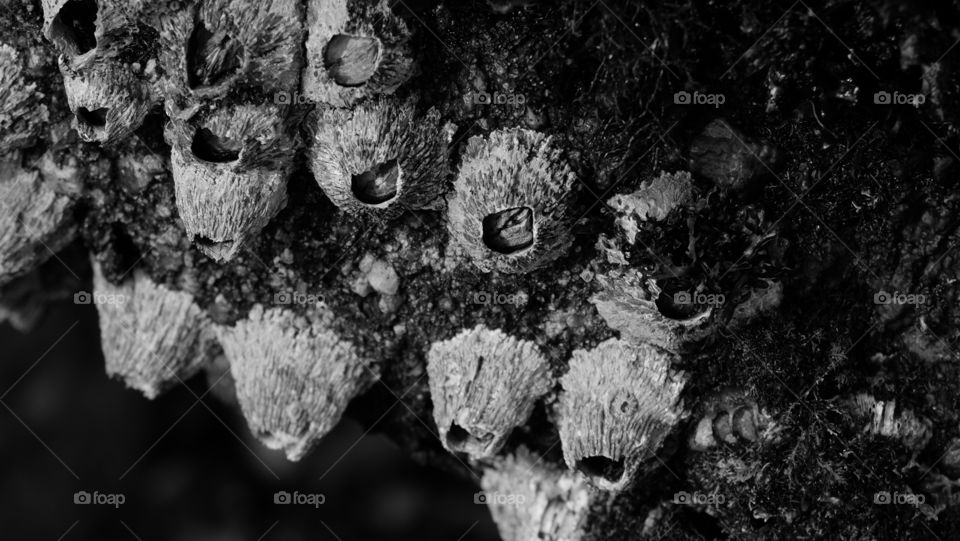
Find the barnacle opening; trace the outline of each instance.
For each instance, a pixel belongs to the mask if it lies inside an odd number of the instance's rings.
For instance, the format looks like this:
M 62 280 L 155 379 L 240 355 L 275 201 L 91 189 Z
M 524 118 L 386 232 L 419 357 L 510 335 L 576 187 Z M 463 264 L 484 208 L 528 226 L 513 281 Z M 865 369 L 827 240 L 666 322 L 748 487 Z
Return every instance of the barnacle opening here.
M 702 312 L 702 307 L 690 302 L 690 295 L 685 292 L 673 293 L 669 293 L 664 290 L 659 295 L 655 302 L 658 310 L 663 316 L 669 319 L 682 321 L 687 320 L 697 315 Z
M 187 82 L 190 89 L 217 85 L 240 70 L 242 57 L 244 49 L 240 42 L 223 31 L 212 32 L 204 25 L 202 21 L 198 21 L 188 42 L 187 57 Z
M 494 438 L 494 434 L 486 432 L 487 433 L 474 434 L 454 422 L 451 425 L 446 436 L 447 444 L 451 449 L 460 450 L 483 447 L 491 443 Z
M 616 460 L 600 455 L 595 456 L 585 457 L 576 462 L 576 469 L 589 477 L 596 478 L 602 478 L 613 483 L 621 482 L 625 472 L 625 462 L 623 458 Z
M 381 54 L 381 47 L 380 40 L 374 37 L 368 37 L 339 34 L 332 37 L 327 44 L 324 53 L 324 66 L 336 83 L 341 86 L 361 86 L 374 75 L 379 65 Z
M 91 110 L 82 106 L 77 108 L 75 115 L 78 120 L 82 123 L 95 128 L 100 128 L 105 127 L 107 120 L 107 115 L 109 111 L 109 108 L 104 107 Z
M 63 5 L 50 25 L 50 38 L 65 49 L 75 48 L 77 54 L 83 54 L 93 49 L 98 45 L 95 34 L 98 11 L 98 6 L 96 0 L 70 0 Z
M 534 241 L 533 210 L 528 207 L 516 207 L 490 214 L 483 218 L 482 224 L 484 244 L 492 251 L 503 254 L 511 254 L 519 252 L 532 246 Z
M 242 145 L 239 141 L 224 137 L 220 137 L 207 128 L 200 128 L 195 132 L 191 147 L 191 151 L 198 159 L 214 163 L 229 163 L 238 160 Z
M 236 250 L 237 243 L 233 240 L 216 241 L 201 235 L 196 235 L 193 240 L 202 252 L 217 260 L 222 260 L 230 258 Z
M 395 158 L 377 165 L 371 169 L 357 175 L 353 175 L 351 181 L 351 188 L 354 195 L 360 202 L 371 205 L 379 205 L 390 201 L 396 197 L 399 190 L 399 184 L 401 173 L 398 160 Z

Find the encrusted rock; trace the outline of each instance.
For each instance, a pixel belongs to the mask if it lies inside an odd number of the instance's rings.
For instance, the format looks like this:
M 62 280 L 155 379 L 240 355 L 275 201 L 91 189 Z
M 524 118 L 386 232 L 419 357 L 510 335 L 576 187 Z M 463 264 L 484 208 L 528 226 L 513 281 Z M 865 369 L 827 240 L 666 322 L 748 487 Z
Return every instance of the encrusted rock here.
M 754 180 L 770 174 L 779 161 L 779 151 L 774 147 L 750 140 L 723 119 L 716 119 L 708 124 L 697 138 L 691 143 L 690 154 L 690 170 L 721 185 L 737 189 L 743 189 Z
M 483 500 L 488 506 L 502 538 L 506 540 L 574 541 L 585 538 L 587 517 L 590 506 L 595 498 L 589 485 L 579 476 L 551 465 L 521 446 L 514 455 L 498 460 L 493 467 L 486 469 L 481 481 L 482 492 L 475 500 Z
M 375 373 L 359 355 L 353 345 L 340 339 L 327 325 L 322 314 L 314 314 L 309 321 L 286 309 L 275 308 L 268 310 L 257 304 L 247 318 L 236 323 L 234 327 L 219 327 L 217 333 L 230 364 L 239 403 L 251 430 L 269 449 L 283 449 L 289 460 L 298 460 L 338 423 L 350 400 L 366 389 L 375 379 Z
M 559 429 L 564 457 L 569 467 L 582 473 L 598 487 L 608 490 L 619 490 L 625 487 L 644 461 L 652 457 L 666 436 L 681 417 L 682 409 L 678 398 L 685 382 L 685 374 L 672 372 L 670 368 L 671 355 L 652 345 L 634 345 L 618 339 L 609 339 L 591 350 L 575 349 L 569 364 L 569 370 L 561 379 L 562 391 L 559 402 Z
M 464 331 L 448 340 L 432 344 L 428 354 L 428 369 L 434 416 L 443 445 L 449 450 L 466 453 L 475 458 L 491 457 L 500 449 L 514 428 L 524 423 L 532 411 L 536 400 L 550 390 L 552 382 L 547 361 L 533 343 L 511 337 L 499 330 L 491 330 L 481 325 Z
M 633 245 L 639 226 L 638 221 L 643 222 L 648 220 L 655 221 L 663 220 L 673 209 L 688 203 L 691 199 L 693 186 L 690 174 L 686 172 L 670 173 L 662 172 L 659 176 L 642 184 L 638 190 L 628 194 L 618 194 L 609 199 L 606 204 L 619 214 L 615 222 L 624 232 L 629 243 Z
M 307 4 L 307 23 L 306 62 L 302 86 L 305 97 L 314 102 L 339 107 L 348 107 L 365 98 L 381 95 L 391 94 L 414 73 L 414 64 L 409 31 L 403 20 L 395 14 L 386 0 L 309 0 Z
M 166 136 L 171 146 L 171 162 L 175 185 L 177 205 L 187 233 L 207 255 L 217 260 L 230 260 L 246 241 L 257 234 L 286 204 L 286 183 L 293 158 L 293 143 L 284 121 L 285 108 L 271 105 L 265 106 L 244 105 L 219 108 L 208 115 L 203 115 L 190 122 L 170 121 Z
M 133 276 L 116 285 L 109 282 L 104 276 L 99 265 L 94 264 L 94 286 L 93 295 L 82 293 L 76 298 L 80 302 L 96 303 L 99 316 L 102 346 L 108 375 L 123 379 L 127 386 L 140 391 L 148 398 L 153 399 L 167 389 L 193 376 L 208 359 L 206 352 L 208 340 L 212 338 L 210 321 L 188 293 L 173 290 L 155 282 L 145 273 L 139 270 L 133 271 Z
M 565 253 L 571 242 L 572 217 L 569 208 L 574 190 L 575 176 L 550 137 L 531 130 L 516 129 L 492 132 L 488 137 L 473 137 L 467 142 L 453 192 L 448 199 L 448 230 L 450 238 L 448 252 L 454 257 L 464 257 L 480 270 L 487 272 L 495 270 L 508 273 L 522 273 L 544 267 Z
M 369 102 L 349 110 L 326 108 L 317 114 L 310 154 L 310 165 L 319 185 L 333 202 L 346 212 L 391 218 L 403 211 L 435 206 L 444 192 L 447 173 L 447 132 L 442 126 L 436 109 L 419 115 L 412 101 L 402 102 L 384 99 Z

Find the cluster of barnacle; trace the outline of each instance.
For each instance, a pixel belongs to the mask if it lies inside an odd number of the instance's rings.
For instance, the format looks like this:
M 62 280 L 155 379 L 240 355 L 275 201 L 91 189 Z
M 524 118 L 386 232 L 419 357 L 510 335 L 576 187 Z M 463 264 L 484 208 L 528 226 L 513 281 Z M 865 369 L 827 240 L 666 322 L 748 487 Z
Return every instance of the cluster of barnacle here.
M 735 445 L 733 444 L 754 442 L 776 431 L 771 416 L 759 407 L 747 394 L 740 390 L 726 390 L 706 401 L 703 414 L 690 437 L 690 447 L 695 450 L 704 451 L 721 443 Z

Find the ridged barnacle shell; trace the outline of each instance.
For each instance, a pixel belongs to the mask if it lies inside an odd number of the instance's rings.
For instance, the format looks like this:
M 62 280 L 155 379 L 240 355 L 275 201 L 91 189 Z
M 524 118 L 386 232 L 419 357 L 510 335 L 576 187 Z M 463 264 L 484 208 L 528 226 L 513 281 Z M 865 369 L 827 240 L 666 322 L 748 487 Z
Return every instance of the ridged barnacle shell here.
M 485 500 L 502 538 L 506 540 L 574 541 L 585 538 L 587 517 L 594 499 L 591 487 L 579 476 L 550 464 L 521 446 L 515 454 L 496 461 L 492 467 L 485 469 L 481 482 Z
M 609 339 L 591 350 L 575 350 L 569 364 L 569 371 L 560 379 L 563 390 L 559 400 L 559 429 L 564 457 L 569 467 L 579 471 L 600 488 L 608 490 L 619 490 L 625 487 L 644 460 L 651 458 L 673 426 L 680 420 L 682 412 L 678 397 L 685 383 L 684 373 L 673 373 L 670 368 L 670 354 L 652 345 L 634 345 L 618 339 Z
M 36 170 L 23 167 L 16 163 L 0 161 L 0 285 L 26 273 L 64 247 L 72 240 L 76 230 L 72 210 L 76 188 L 46 177 Z
M 99 265 L 94 264 L 93 296 L 87 299 L 96 303 L 99 316 L 101 339 L 107 374 L 122 379 L 128 387 L 138 390 L 151 400 L 167 389 L 190 377 L 208 360 L 204 351 L 211 332 L 209 320 L 190 294 L 173 290 L 155 282 L 145 273 L 138 270 L 120 284 L 112 284 L 105 278 Z
M 491 330 L 481 325 L 462 332 L 448 340 L 434 343 L 429 350 L 427 366 L 435 419 L 443 445 L 449 450 L 466 453 L 475 458 L 491 457 L 500 449 L 514 428 L 524 423 L 532 412 L 535 402 L 553 386 L 547 361 L 532 342 L 517 339 L 497 330 Z
M 654 280 L 644 278 L 640 272 L 635 270 L 618 270 L 605 274 L 597 274 L 596 279 L 602 290 L 593 295 L 590 299 L 608 326 L 620 332 L 623 339 L 638 343 L 650 343 L 672 352 L 678 352 L 686 341 L 696 340 L 708 334 L 713 308 L 707 307 L 701 312 L 692 316 L 675 318 L 665 314 L 661 307 L 661 291 Z
M 43 35 L 57 46 L 69 61 L 76 59 L 83 63 L 96 55 L 96 50 L 102 48 L 104 39 L 114 29 L 130 24 L 130 16 L 140 8 L 143 2 L 136 0 L 40 0 L 44 14 Z
M 245 320 L 238 321 L 233 328 L 218 328 L 217 333 L 230 364 L 239 403 L 251 430 L 270 449 L 283 449 L 290 460 L 298 460 L 307 453 L 314 444 L 337 424 L 351 399 L 363 391 L 374 381 L 374 373 L 351 344 L 342 340 L 324 324 L 320 316 L 310 321 L 296 316 L 289 310 L 276 308 L 267 310 L 257 304 Z
M 143 81 L 126 66 L 114 62 L 95 60 L 80 69 L 71 68 L 61 56 L 60 68 L 70 109 L 75 115 L 74 124 L 83 140 L 104 143 L 117 141 L 129 135 L 138 128 L 152 107 L 154 102 L 149 84 Z
M 690 438 L 690 447 L 695 450 L 702 451 L 714 446 L 719 442 L 733 444 L 757 441 L 773 424 L 772 418 L 764 411 L 745 392 L 737 390 L 726 390 L 705 401 L 705 411 Z
M 47 106 L 41 102 L 43 95 L 37 91 L 35 84 L 27 82 L 24 76 L 21 55 L 16 49 L 0 42 L 0 155 L 12 150 L 26 147 L 33 143 L 40 134 L 49 118 Z
M 364 98 L 392 93 L 413 74 L 414 68 L 409 30 L 403 20 L 395 15 L 386 0 L 309 0 L 307 7 L 308 38 L 306 44 L 307 59 L 302 86 L 305 97 L 314 102 L 339 107 L 347 107 Z
M 455 258 L 464 256 L 485 273 L 494 270 L 509 273 L 522 273 L 545 266 L 564 253 L 571 243 L 571 216 L 569 211 L 575 180 L 574 174 L 549 136 L 531 130 L 515 129 L 496 131 L 485 137 L 472 137 L 467 143 L 452 194 L 448 198 L 448 229 L 450 240 L 449 253 Z
M 177 205 L 187 233 L 209 257 L 219 260 L 230 260 L 246 241 L 257 234 L 286 205 L 286 182 L 293 158 L 293 142 L 285 122 L 286 108 L 269 104 L 225 106 L 187 122 L 172 120 L 167 127 L 166 137 L 171 146 L 171 166 L 174 179 Z
M 664 220 L 672 210 L 689 202 L 693 192 L 692 178 L 688 172 L 667 173 L 662 171 L 659 176 L 645 182 L 638 189 L 631 193 L 613 195 L 606 204 L 617 213 L 616 224 L 624 232 L 627 242 L 632 245 L 639 230 L 639 222 Z
M 167 110 L 171 117 L 188 117 L 201 99 L 224 97 L 231 88 L 246 83 L 262 90 L 268 98 L 279 104 L 289 103 L 289 94 L 277 97 L 275 93 L 289 93 L 297 89 L 302 63 L 302 43 L 303 29 L 300 3 L 294 0 L 267 0 L 259 2 L 249 2 L 242 0 L 214 0 L 203 2 L 161 19 L 160 32 L 162 47 L 161 61 L 165 72 L 165 92 L 167 96 Z
M 432 109 L 424 115 L 418 115 L 413 102 L 383 99 L 366 102 L 352 109 L 325 108 L 317 114 L 310 154 L 310 165 L 319 185 L 333 202 L 346 212 L 390 218 L 406 209 L 421 209 L 437 202 L 444 190 L 447 172 L 447 135 L 440 123 L 439 113 Z
M 931 420 L 918 416 L 908 409 L 897 412 L 896 400 L 883 401 L 865 393 L 861 393 L 848 400 L 848 407 L 856 417 L 867 421 L 863 428 L 863 432 L 874 435 L 898 439 L 912 450 L 921 451 L 933 437 Z

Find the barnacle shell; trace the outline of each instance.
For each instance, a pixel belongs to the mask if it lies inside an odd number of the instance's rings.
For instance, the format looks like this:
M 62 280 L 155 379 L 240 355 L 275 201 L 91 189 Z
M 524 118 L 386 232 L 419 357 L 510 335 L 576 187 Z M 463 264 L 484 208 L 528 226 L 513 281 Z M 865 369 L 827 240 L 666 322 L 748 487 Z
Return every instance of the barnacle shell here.
M 24 76 L 21 55 L 17 50 L 0 42 L 0 155 L 14 149 L 26 147 L 33 143 L 40 134 L 49 119 L 49 113 L 46 105 L 41 102 L 42 94 L 37 91 L 35 84 L 27 82 Z
M 432 344 L 428 354 L 428 371 L 435 418 L 443 445 L 449 450 L 466 453 L 477 459 L 494 455 L 501 447 L 514 428 L 524 423 L 529 416 L 536 401 L 552 387 L 548 363 L 533 343 L 516 339 L 498 330 L 491 330 L 481 325 L 464 331 L 448 340 Z
M 242 105 L 219 108 L 204 119 L 190 122 L 172 121 L 168 124 L 167 139 L 171 146 L 171 165 L 175 184 L 177 205 L 188 234 L 208 256 L 218 260 L 230 260 L 246 241 L 257 234 L 286 205 L 286 182 L 293 158 L 293 144 L 286 131 L 283 108 L 271 105 L 265 106 Z
M 618 339 L 609 339 L 591 350 L 575 350 L 569 364 L 569 370 L 561 380 L 563 390 L 559 402 L 559 429 L 564 457 L 569 467 L 578 470 L 599 487 L 608 490 L 620 490 L 626 486 L 643 461 L 651 457 L 681 416 L 679 397 L 686 378 L 682 373 L 675 374 L 670 369 L 670 354 L 650 345 L 634 345 Z
M 298 1 L 292 0 L 267 0 L 253 3 L 241 0 L 211 0 L 161 19 L 160 28 L 162 51 L 161 61 L 166 73 L 167 110 L 171 117 L 189 117 L 199 100 L 206 98 L 223 98 L 231 88 L 244 83 L 254 85 L 279 104 L 289 103 L 289 93 L 297 89 L 302 63 L 302 16 Z
M 165 390 L 190 377 L 208 360 L 204 350 L 209 336 L 210 322 L 189 293 L 172 290 L 155 282 L 144 272 L 136 270 L 132 277 L 119 284 L 112 284 L 105 278 L 99 265 L 94 264 L 94 296 L 98 309 L 102 346 L 108 375 L 123 379 L 128 387 L 139 390 L 148 398 L 153 399 Z
M 868 420 L 862 432 L 884 437 L 895 438 L 903 442 L 908 448 L 918 451 L 923 449 L 932 437 L 932 423 L 927 419 L 918 416 L 908 409 L 903 410 L 898 413 L 895 400 L 886 401 L 876 400 L 872 395 L 861 393 L 849 400 L 849 406 L 855 416 Z
M 374 380 L 374 374 L 350 343 L 343 341 L 318 318 L 312 321 L 297 318 L 291 311 L 277 308 L 266 310 L 257 304 L 247 318 L 230 328 L 218 328 L 217 333 L 230 364 L 240 405 L 252 432 L 270 449 L 283 449 L 290 460 L 298 460 L 307 453 L 314 444 L 337 424 L 351 399 L 367 388 Z
M 309 0 L 307 6 L 307 18 L 308 38 L 306 44 L 306 65 L 302 86 L 305 97 L 314 102 L 339 107 L 347 107 L 367 97 L 391 94 L 413 74 L 414 68 L 409 30 L 403 20 L 396 15 L 385 0 Z
M 75 116 L 74 124 L 79 134 L 84 140 L 104 143 L 117 141 L 129 135 L 138 128 L 153 105 L 150 87 L 123 65 L 113 62 L 96 60 L 80 69 L 74 69 L 61 57 L 60 67 L 70 108 Z
M 639 271 L 627 270 L 598 275 L 595 278 L 603 289 L 589 298 L 609 327 L 621 332 L 621 338 L 638 343 L 650 343 L 672 352 L 678 352 L 686 341 L 699 339 L 707 333 L 712 309 L 708 307 L 702 312 L 691 317 L 682 319 L 674 319 L 664 314 L 658 306 L 658 301 L 661 291 L 653 280 L 644 280 Z
M 503 539 L 510 540 L 574 541 L 585 538 L 587 514 L 593 499 L 591 489 L 583 478 L 549 464 L 521 446 L 514 455 L 498 460 L 493 467 L 485 469 L 481 484 L 487 505 Z
M 378 100 L 365 103 L 349 110 L 327 108 L 318 114 L 310 155 L 310 165 L 319 185 L 334 203 L 347 212 L 389 217 L 408 209 L 421 209 L 433 203 L 442 195 L 447 172 L 446 146 L 448 141 L 436 110 L 431 110 L 423 116 L 417 116 L 413 102 L 398 103 L 392 100 Z
M 456 256 L 465 255 L 476 267 L 485 272 L 496 270 L 508 273 L 522 273 L 545 266 L 565 252 L 571 243 L 569 206 L 575 177 L 558 149 L 554 148 L 551 137 L 531 130 L 516 129 L 492 132 L 488 137 L 471 137 L 464 150 L 460 170 L 454 184 L 454 190 L 448 199 L 448 229 L 450 237 L 450 251 Z
M 773 420 L 766 412 L 760 409 L 757 403 L 741 390 L 726 390 L 706 400 L 704 413 L 690 438 L 689 444 L 692 449 L 702 451 L 714 446 L 719 442 L 733 444 L 758 441 L 763 434 L 771 434 L 775 431 Z
M 75 187 L 43 177 L 37 170 L 24 168 L 12 162 L 0 162 L 0 285 L 27 272 L 65 246 L 71 241 L 76 231 L 71 212 Z
M 638 190 L 628 194 L 618 194 L 607 200 L 607 205 L 617 212 L 618 216 L 615 222 L 625 233 L 628 243 L 633 244 L 638 230 L 638 221 L 661 221 L 675 208 L 688 203 L 692 196 L 693 183 L 690 174 L 686 172 L 670 173 L 662 172 L 659 176 L 642 184 Z

